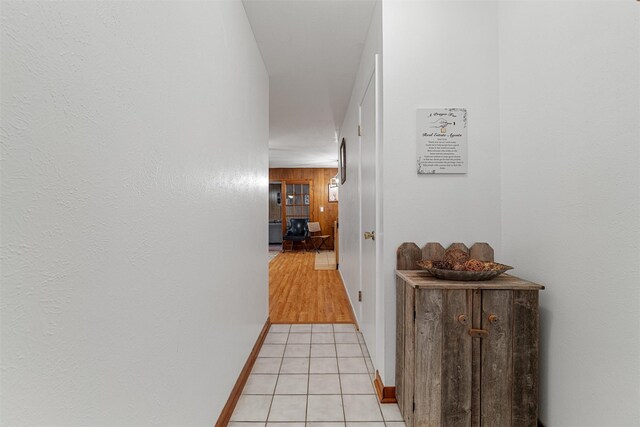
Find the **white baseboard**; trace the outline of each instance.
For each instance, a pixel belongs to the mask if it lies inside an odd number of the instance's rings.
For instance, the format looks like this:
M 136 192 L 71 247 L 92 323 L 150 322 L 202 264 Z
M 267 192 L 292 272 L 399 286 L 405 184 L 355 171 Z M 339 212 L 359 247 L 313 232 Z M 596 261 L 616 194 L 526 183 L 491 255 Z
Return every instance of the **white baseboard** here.
M 359 325 L 359 320 L 352 300 L 347 288 L 346 287 L 345 281 L 343 277 L 340 269 L 338 267 L 338 272 L 345 292 L 349 301 L 355 321 L 357 329 L 360 330 Z

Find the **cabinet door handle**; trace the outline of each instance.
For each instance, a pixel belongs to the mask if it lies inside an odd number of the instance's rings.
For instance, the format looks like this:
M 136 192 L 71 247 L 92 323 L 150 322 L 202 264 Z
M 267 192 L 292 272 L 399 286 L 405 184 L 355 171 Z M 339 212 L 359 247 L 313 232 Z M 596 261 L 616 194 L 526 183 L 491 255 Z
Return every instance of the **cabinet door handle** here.
M 472 329 L 474 328 L 468 330 L 468 332 L 471 337 L 476 338 L 484 338 L 488 337 L 489 333 L 487 330 L 479 329 Z

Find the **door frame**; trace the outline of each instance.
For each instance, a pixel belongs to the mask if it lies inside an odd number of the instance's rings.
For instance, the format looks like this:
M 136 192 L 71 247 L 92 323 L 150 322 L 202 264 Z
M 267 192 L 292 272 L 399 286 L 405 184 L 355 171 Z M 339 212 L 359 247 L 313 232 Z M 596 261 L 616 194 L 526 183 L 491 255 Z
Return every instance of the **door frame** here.
M 383 149 L 382 145 L 383 127 L 382 70 L 381 54 L 375 54 L 375 117 L 376 135 L 375 142 L 376 152 L 375 156 L 376 178 L 376 260 L 376 349 L 374 350 L 378 364 L 378 369 L 384 369 L 385 357 L 385 320 L 384 313 L 385 301 L 383 273 L 383 245 L 384 239 L 383 216 L 383 202 L 382 179 L 383 167 L 382 163 Z
M 382 277 L 383 249 L 384 234 L 382 216 L 383 199 L 382 194 L 382 92 L 381 59 L 379 54 L 374 55 L 374 68 L 362 93 L 358 108 L 358 125 L 362 126 L 362 105 L 368 89 L 373 85 L 374 93 L 374 116 L 375 138 L 374 142 L 375 172 L 375 270 L 374 278 L 375 300 L 375 349 L 370 349 L 373 353 L 374 365 L 384 366 L 384 325 L 385 321 L 384 314 L 384 303 L 385 297 Z M 362 158 L 362 138 L 359 134 L 358 140 L 359 144 L 358 153 L 359 157 L 358 168 L 359 181 L 360 185 L 359 192 L 359 208 L 358 229 L 362 232 L 362 168 L 360 159 Z M 362 270 L 363 260 L 362 256 L 363 242 L 363 236 L 359 236 L 359 259 L 360 263 L 359 290 L 363 291 Z M 362 320 L 362 303 L 358 303 L 358 318 Z

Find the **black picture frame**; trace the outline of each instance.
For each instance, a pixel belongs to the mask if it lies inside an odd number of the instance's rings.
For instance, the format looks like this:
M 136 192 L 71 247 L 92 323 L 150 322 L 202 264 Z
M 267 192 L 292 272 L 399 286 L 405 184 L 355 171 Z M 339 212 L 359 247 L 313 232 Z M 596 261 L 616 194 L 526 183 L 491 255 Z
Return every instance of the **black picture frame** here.
M 341 178 L 341 184 L 344 184 L 346 181 L 346 143 L 345 138 L 342 138 L 339 151 L 339 162 Z

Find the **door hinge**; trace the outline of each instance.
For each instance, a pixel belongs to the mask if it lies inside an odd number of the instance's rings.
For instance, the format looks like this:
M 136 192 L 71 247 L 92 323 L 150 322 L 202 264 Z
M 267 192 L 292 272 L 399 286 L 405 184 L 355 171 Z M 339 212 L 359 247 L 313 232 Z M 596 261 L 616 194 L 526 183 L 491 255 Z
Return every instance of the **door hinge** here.
M 358 301 L 361 302 L 362 300 L 362 291 L 358 291 Z
M 362 126 L 358 125 L 358 136 L 361 136 L 361 127 Z

